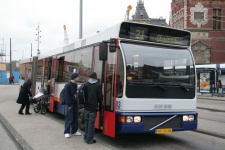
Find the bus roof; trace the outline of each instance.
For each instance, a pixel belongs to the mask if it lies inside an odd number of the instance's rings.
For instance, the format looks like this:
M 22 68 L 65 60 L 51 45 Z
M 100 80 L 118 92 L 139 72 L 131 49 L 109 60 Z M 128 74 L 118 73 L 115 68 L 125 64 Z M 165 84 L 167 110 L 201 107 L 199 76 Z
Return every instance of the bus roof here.
M 179 31 L 186 32 L 191 32 L 184 30 L 176 29 L 168 27 L 155 25 L 150 24 L 146 24 L 134 22 L 120 22 L 104 30 L 103 32 L 99 32 L 92 35 L 88 37 L 80 39 L 72 43 L 70 43 L 66 45 L 52 50 L 38 55 L 38 59 L 41 59 L 53 56 L 57 54 L 63 53 L 69 51 L 90 45 L 96 44 L 105 40 L 109 40 L 111 38 L 119 38 L 120 30 L 122 24 L 124 23 L 133 24 L 133 25 L 137 24 L 150 26 L 155 27 L 165 28 Z M 23 59 L 22 61 L 19 62 L 23 62 Z

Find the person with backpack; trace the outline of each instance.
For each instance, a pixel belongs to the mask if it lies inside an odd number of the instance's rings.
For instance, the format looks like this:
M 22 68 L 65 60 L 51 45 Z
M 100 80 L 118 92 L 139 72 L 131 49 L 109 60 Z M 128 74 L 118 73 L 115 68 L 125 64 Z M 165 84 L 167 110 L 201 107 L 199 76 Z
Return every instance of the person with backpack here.
M 65 127 L 64 134 L 65 138 L 69 138 L 72 135 L 80 136 L 81 134 L 82 133 L 78 132 L 78 116 L 79 106 L 78 101 L 76 97 L 77 89 L 77 85 L 76 83 L 79 79 L 79 75 L 76 73 L 72 73 L 71 76 L 71 80 L 64 86 L 65 94 L 65 103 L 67 106 L 67 114 L 65 120 Z
M 85 98 L 84 107 L 84 111 L 85 129 L 84 139 L 87 144 L 97 143 L 95 142 L 97 141 L 93 139 L 95 130 L 94 124 L 96 117 L 97 112 L 100 107 L 101 109 L 103 97 L 101 84 L 98 82 L 97 78 L 97 74 L 94 72 L 93 71 L 90 75 L 90 79 L 85 83 L 83 88 L 84 92 L 84 100 Z

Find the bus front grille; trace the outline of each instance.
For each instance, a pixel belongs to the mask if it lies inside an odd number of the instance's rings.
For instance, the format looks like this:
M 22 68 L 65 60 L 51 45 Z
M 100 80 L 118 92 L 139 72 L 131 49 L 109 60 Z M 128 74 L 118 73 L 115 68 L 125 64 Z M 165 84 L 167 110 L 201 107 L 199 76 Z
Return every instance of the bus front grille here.
M 145 116 L 144 119 L 144 129 L 147 130 L 154 129 L 171 128 L 181 128 L 182 126 L 182 116 L 174 116 L 176 117 L 169 115 L 171 116 Z M 159 125 L 160 124 L 162 125 Z

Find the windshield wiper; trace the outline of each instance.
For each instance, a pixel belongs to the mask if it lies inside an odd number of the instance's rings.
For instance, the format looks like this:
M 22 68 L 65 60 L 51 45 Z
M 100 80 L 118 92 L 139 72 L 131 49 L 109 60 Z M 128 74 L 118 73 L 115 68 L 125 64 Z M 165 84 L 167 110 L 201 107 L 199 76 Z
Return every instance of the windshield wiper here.
M 162 86 L 166 84 L 162 83 L 152 83 L 152 85 L 154 85 L 158 87 L 164 91 L 165 91 L 168 89 L 164 86 Z
M 168 89 L 164 86 L 162 86 L 166 84 L 164 83 L 159 83 L 150 81 L 147 81 L 139 83 L 140 84 L 143 84 L 156 86 L 162 90 L 166 91 Z M 138 84 L 138 83 L 134 82 L 129 82 L 132 83 Z
M 186 91 L 189 92 L 189 88 L 183 85 L 178 83 L 179 86 Z
M 178 82 L 167 81 L 163 81 L 172 85 L 178 86 L 185 90 L 185 91 L 189 92 L 189 88 L 183 84 Z
M 168 89 L 162 85 L 158 84 L 156 84 L 156 86 L 165 91 Z

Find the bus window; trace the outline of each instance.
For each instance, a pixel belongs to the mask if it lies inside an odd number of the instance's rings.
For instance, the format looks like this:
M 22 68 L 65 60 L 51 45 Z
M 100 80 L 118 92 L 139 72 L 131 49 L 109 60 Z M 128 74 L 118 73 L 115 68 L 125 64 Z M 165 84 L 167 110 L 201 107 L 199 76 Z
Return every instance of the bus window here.
M 106 96 L 105 109 L 108 110 L 113 111 L 114 107 L 113 109 L 114 104 L 113 99 L 114 94 L 113 91 L 114 76 L 113 76 L 115 73 L 115 61 L 116 53 L 108 53 L 108 60 L 106 66 L 106 75 L 107 79 L 106 88 Z
M 43 60 L 39 60 L 38 62 L 37 71 L 37 77 L 36 81 L 39 82 L 41 82 L 44 75 L 44 65 Z
M 124 76 L 124 64 L 122 56 L 120 49 L 118 51 L 118 69 L 117 74 L 118 72 L 117 76 L 117 80 L 116 93 L 116 97 L 118 98 L 122 98 L 123 94 Z
M 63 71 L 64 61 L 64 57 L 60 57 L 58 60 L 58 68 L 57 72 L 58 70 L 57 78 L 57 82 L 63 82 Z
M 68 52 L 70 53 L 66 53 L 65 56 L 64 61 L 63 76 L 63 81 L 66 82 L 70 80 L 70 76 L 75 70 L 75 63 L 73 62 L 75 62 L 74 58 L 75 60 L 74 56 L 74 52 Z
M 92 71 L 92 60 L 93 46 L 89 47 L 88 47 L 82 50 L 75 51 L 75 68 L 76 68 L 79 75 L 79 81 L 83 83 L 84 82 L 85 82 L 89 79 L 89 75 Z
M 100 83 L 102 83 L 102 79 L 101 81 L 102 75 L 102 69 L 103 61 L 100 61 L 99 58 L 99 50 L 97 48 L 97 46 L 94 54 L 94 72 L 96 72 L 97 76 L 98 79 Z
M 136 84 L 134 83 L 143 84 L 153 84 L 157 83 L 163 84 L 166 82 L 172 82 L 169 84 L 187 84 L 194 85 L 195 80 L 194 75 L 194 64 L 189 50 L 179 49 L 174 48 L 154 47 L 121 43 L 125 54 L 126 61 L 127 77 L 127 83 Z M 167 51 L 167 53 L 164 52 Z

